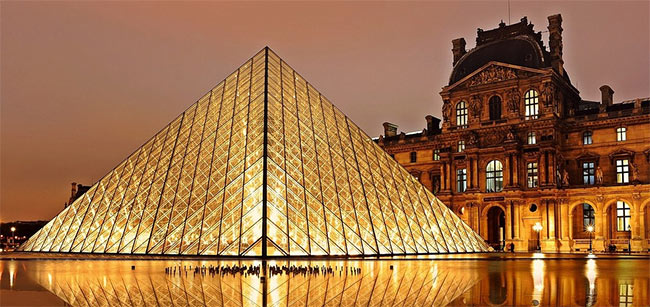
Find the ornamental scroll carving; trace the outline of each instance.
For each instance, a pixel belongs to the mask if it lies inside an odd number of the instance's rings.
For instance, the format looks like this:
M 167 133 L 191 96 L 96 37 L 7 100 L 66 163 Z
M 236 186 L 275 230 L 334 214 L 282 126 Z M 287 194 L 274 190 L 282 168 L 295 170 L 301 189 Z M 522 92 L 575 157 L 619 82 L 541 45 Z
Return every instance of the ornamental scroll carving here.
M 508 92 L 507 97 L 507 107 L 510 113 L 519 114 L 521 95 L 518 89 L 514 88 Z
M 517 72 L 511 69 L 499 66 L 491 66 L 472 77 L 469 81 L 469 86 L 475 86 L 495 82 L 503 81 L 517 78 Z
M 480 96 L 476 95 L 475 95 L 471 97 L 469 106 L 470 110 L 472 116 L 476 118 L 480 117 L 480 116 L 482 112 L 482 100 Z

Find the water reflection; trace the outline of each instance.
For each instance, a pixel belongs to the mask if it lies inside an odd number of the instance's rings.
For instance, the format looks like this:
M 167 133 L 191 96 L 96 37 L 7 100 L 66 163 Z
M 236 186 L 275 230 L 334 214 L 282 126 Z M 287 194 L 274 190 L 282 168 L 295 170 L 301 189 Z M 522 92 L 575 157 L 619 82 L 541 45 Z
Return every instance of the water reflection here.
M 393 260 L 371 261 L 269 261 L 269 265 L 304 265 L 359 267 L 363 272 L 357 275 L 341 273 L 321 275 L 270 276 L 264 284 L 257 276 L 229 275 L 195 275 L 188 269 L 188 274 L 166 275 L 163 268 L 173 266 L 261 265 L 254 261 L 67 261 L 58 260 L 0 261 L 2 293 L 0 297 L 0 305 L 7 305 L 7 294 L 24 296 L 28 290 L 54 294 L 62 304 L 77 306 L 121 305 L 134 306 L 186 306 L 205 305 L 209 306 L 234 305 L 258 306 L 329 305 L 343 306 L 358 305 L 370 306 L 475 305 L 522 305 L 561 306 L 584 305 L 591 306 L 614 305 L 627 306 L 648 306 L 649 281 L 647 260 L 609 260 L 595 259 L 573 260 L 554 260 L 539 258 L 531 260 L 496 261 L 478 260 Z M 40 304 L 54 305 L 50 298 Z

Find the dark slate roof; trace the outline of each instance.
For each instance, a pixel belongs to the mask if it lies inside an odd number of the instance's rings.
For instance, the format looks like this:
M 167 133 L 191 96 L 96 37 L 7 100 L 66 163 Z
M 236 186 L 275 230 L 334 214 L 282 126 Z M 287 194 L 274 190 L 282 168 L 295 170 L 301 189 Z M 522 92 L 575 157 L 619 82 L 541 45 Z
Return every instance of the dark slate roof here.
M 453 84 L 491 61 L 495 61 L 515 65 L 533 68 L 545 68 L 550 67 L 550 57 L 541 39 L 541 33 L 533 31 L 533 24 L 529 24 L 525 16 L 518 24 L 506 25 L 502 22 L 499 27 L 491 30 L 485 31 L 479 28 L 477 32 L 476 47 L 460 58 L 458 62 L 455 64 L 450 78 L 449 85 Z

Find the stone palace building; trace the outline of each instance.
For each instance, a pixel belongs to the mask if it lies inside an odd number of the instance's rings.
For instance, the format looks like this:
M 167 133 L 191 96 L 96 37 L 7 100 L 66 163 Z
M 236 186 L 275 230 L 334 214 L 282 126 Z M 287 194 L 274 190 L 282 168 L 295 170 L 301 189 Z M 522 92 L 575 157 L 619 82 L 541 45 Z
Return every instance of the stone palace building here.
M 384 134 L 374 140 L 473 228 L 493 247 L 527 251 L 563 252 L 588 250 L 591 236 L 594 251 L 615 250 L 647 251 L 650 246 L 650 156 L 650 97 L 614 103 L 614 90 L 607 85 L 600 86 L 602 101 L 584 101 L 563 66 L 562 18 L 559 14 L 548 17 L 549 44 L 548 48 L 524 16 L 519 23 L 508 25 L 502 23 L 493 30 L 478 29 L 475 48 L 467 50 L 464 38 L 453 39 L 453 67 L 448 84 L 441 90 L 443 120 L 426 115 L 427 127 L 420 132 L 408 133 L 398 132 L 396 124 L 384 123 Z

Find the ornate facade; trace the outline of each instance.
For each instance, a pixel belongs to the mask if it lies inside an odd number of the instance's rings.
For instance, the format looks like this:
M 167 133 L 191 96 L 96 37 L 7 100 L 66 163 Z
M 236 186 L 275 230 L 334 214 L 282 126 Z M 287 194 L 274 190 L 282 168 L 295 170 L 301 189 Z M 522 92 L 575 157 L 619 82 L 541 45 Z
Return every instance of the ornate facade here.
M 449 83 L 440 93 L 443 101 L 443 121 L 427 115 L 427 126 L 421 133 L 398 133 L 396 124 L 384 123 L 384 134 L 375 140 L 381 146 L 483 237 L 488 243 L 497 248 L 512 248 L 516 251 L 583 251 L 588 250 L 591 236 L 594 250 L 600 251 L 608 249 L 646 251 L 650 246 L 650 163 L 650 98 L 613 103 L 613 91 L 607 84 L 601 87 L 602 98 L 600 102 L 583 100 L 564 69 L 562 55 L 562 19 L 560 15 L 548 16 L 549 48 L 545 47 L 540 32 L 536 32 L 524 16 L 519 23 L 510 25 L 500 24 L 498 28 L 486 31 L 478 29 L 476 48 L 466 51 L 464 38 L 452 40 L 454 60 Z

